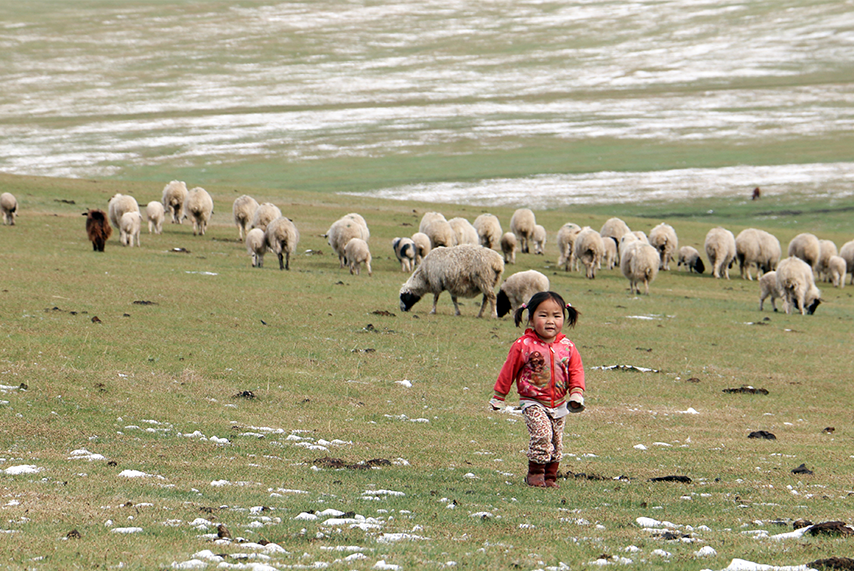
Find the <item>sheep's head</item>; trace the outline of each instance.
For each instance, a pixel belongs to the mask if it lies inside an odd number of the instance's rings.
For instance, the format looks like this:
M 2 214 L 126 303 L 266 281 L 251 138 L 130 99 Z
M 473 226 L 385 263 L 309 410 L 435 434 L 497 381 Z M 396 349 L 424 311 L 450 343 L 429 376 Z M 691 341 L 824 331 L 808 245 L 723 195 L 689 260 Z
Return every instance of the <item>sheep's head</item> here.
M 693 268 L 698 274 L 703 274 L 705 270 L 705 267 L 702 259 L 698 255 L 694 263 Z
M 407 311 L 419 301 L 421 297 L 404 288 L 400 293 L 400 307 L 401 311 Z
M 496 298 L 496 307 L 497 315 L 499 318 L 503 317 L 509 313 L 512 309 L 510 301 L 507 295 L 504 290 L 500 290 Z

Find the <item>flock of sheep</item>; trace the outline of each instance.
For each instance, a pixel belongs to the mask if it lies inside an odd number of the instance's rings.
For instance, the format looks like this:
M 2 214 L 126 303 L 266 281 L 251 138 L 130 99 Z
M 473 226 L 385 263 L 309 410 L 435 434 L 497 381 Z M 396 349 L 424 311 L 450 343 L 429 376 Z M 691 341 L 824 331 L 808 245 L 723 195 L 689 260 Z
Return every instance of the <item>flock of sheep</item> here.
M 549 278 L 535 270 L 516 273 L 505 280 L 495 294 L 506 264 L 515 264 L 516 252 L 543 254 L 547 234 L 530 209 L 522 208 L 512 214 L 509 232 L 504 232 L 497 216 L 483 213 L 471 223 L 464 218 L 447 219 L 439 212 L 428 212 L 423 216 L 418 231 L 410 237 L 396 237 L 391 245 L 402 271 L 412 273 L 400 291 L 400 309 L 407 311 L 426 294 L 433 293 L 433 314 L 441 291 L 448 291 L 459 316 L 458 297 L 483 296 L 479 318 L 489 302 L 493 318 L 515 310 L 536 292 L 549 290 Z M 760 286 L 760 311 L 769 296 L 776 312 L 776 299 L 783 299 L 785 312 L 813 313 L 822 299 L 815 281 L 826 281 L 843 288 L 847 274 L 854 270 L 854 240 L 845 243 L 839 251 L 834 243 L 803 232 L 790 241 L 786 259 L 780 260 L 782 252 L 778 238 L 767 232 L 750 227 L 737 235 L 719 226 L 708 231 L 703 246 L 714 277 L 729 279 L 729 269 L 738 262 L 743 279 L 753 280 L 752 271 L 756 267 Z M 690 272 L 704 273 L 705 265 L 699 251 L 691 246 L 679 247 L 675 229 L 666 223 L 658 224 L 648 233 L 633 231 L 619 218 L 609 218 L 598 232 L 569 222 L 557 229 L 558 266 L 567 271 L 580 270 L 591 280 L 603 266 L 609 271 L 617 266 L 628 280 L 631 292 L 640 294 L 641 283 L 646 294 L 659 271 L 669 271 L 672 260 Z M 280 269 L 288 269 L 300 237 L 297 227 L 272 203 L 260 203 L 245 194 L 233 201 L 233 219 L 255 267 L 262 267 L 265 253 L 276 253 Z M 199 186 L 189 190 L 183 181 L 172 181 L 164 187 L 161 200 L 148 202 L 145 209 L 149 232 L 160 234 L 167 213 L 175 224 L 191 218 L 194 235 L 204 235 L 214 207 L 210 194 Z M 87 233 L 96 251 L 102 251 L 115 226 L 124 246 L 138 246 L 143 217 L 136 199 L 118 193 L 109 200 L 108 213 L 96 209 L 85 212 Z M 372 276 L 368 226 L 363 216 L 352 212 L 335 221 L 324 236 L 339 259 L 340 267 L 348 267 L 351 274 L 360 274 L 362 264 Z M 7 192 L 0 195 L 4 224 L 14 225 L 18 209 L 16 197 Z

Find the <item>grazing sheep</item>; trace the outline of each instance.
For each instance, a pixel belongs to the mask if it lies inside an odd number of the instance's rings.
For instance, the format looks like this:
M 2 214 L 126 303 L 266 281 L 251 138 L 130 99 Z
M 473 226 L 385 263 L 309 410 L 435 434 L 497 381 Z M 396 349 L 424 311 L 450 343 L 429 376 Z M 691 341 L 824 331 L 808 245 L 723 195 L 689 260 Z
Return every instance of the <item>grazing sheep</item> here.
M 646 244 L 650 244 L 650 242 L 645 232 L 641 231 L 633 231 L 632 234 L 636 236 L 640 241 Z
M 511 218 L 510 225 L 510 231 L 516 236 L 520 249 L 521 253 L 529 253 L 529 244 L 532 240 L 536 221 L 534 213 L 530 209 L 524 208 L 515 211 Z
M 200 187 L 195 187 L 189 191 L 185 205 L 186 212 L 185 216 L 191 219 L 193 223 L 193 234 L 203 236 L 206 231 L 206 227 L 214 211 L 214 207 L 212 199 L 208 192 L 204 189 Z
M 839 255 L 841 257 L 845 260 L 847 269 L 851 277 L 850 279 L 850 283 L 854 284 L 854 240 L 847 242 L 840 248 Z
M 795 256 L 806 262 L 812 269 L 815 274 L 817 272 L 821 251 L 819 239 L 814 235 L 810 233 L 801 233 L 796 236 L 790 241 L 787 251 L 788 256 Z
M 696 272 L 703 275 L 705 268 L 704 264 L 699 252 L 694 248 L 690 246 L 684 246 L 679 249 L 679 251 L 677 267 L 684 265 L 688 268 L 689 272 Z
M 101 210 L 95 209 L 83 213 L 82 215 L 87 217 L 86 224 L 86 232 L 93 246 L 93 251 L 100 252 L 104 252 L 105 243 L 112 236 L 112 228 L 107 219 L 107 214 Z
M 370 252 L 367 242 L 360 238 L 353 238 L 345 245 L 345 254 L 348 261 L 350 274 L 360 275 L 361 264 L 364 263 L 368 271 L 369 276 L 372 276 L 371 262 L 372 258 Z
M 428 236 L 421 232 L 415 232 L 411 238 L 416 248 L 415 257 L 415 265 L 419 265 L 425 256 L 430 252 L 432 248 L 430 240 Z
M 419 227 L 419 232 L 426 234 L 425 230 L 430 223 L 437 220 L 447 221 L 443 214 L 436 212 L 426 212 L 422 217 Z
M 164 187 L 162 195 L 162 203 L 165 209 L 171 216 L 173 224 L 182 224 L 184 217 L 184 205 L 187 199 L 188 191 L 186 184 L 182 181 L 173 180 Z
M 827 272 L 830 280 L 834 287 L 843 288 L 847 270 L 847 264 L 845 259 L 839 256 L 832 256 L 827 264 L 828 268 Z
M 260 268 L 263 267 L 263 257 L 267 250 L 266 238 L 265 231 L 258 228 L 250 229 L 246 234 L 245 243 L 248 252 L 252 257 L 252 266 Z
M 621 272 L 630 282 L 630 292 L 640 294 L 639 283 L 643 283 L 645 287 L 645 293 L 649 295 L 649 285 L 657 276 L 660 263 L 659 252 L 652 246 L 638 239 L 629 240 L 624 236 L 620 254 L 621 258 L 620 264 Z
M 618 246 L 622 238 L 625 234 L 631 233 L 631 231 L 624 221 L 619 218 L 614 217 L 607 220 L 603 225 L 600 231 L 600 234 L 604 240 L 606 238 L 612 238 Z
M 17 199 L 12 193 L 4 192 L 0 197 L 0 210 L 2 210 L 4 225 L 15 225 L 15 218 L 17 214 L 18 206 Z
M 500 242 L 500 245 L 504 258 L 505 263 L 515 264 L 515 255 L 517 248 L 517 243 L 516 236 L 511 232 L 507 232 L 502 235 Z
M 838 251 L 836 246 L 832 241 L 823 239 L 819 240 L 820 250 L 819 260 L 817 266 L 817 275 L 819 280 L 824 281 L 831 281 L 829 262 L 832 257 L 838 255 Z
M 267 225 L 274 220 L 282 216 L 281 210 L 274 204 L 267 202 L 259 205 L 254 212 L 250 226 L 252 228 L 257 228 L 266 231 Z
M 670 270 L 670 262 L 675 256 L 678 249 L 678 240 L 677 235 L 673 227 L 665 223 L 661 223 L 653 228 L 650 232 L 649 237 L 649 243 L 659 251 L 661 262 L 660 269 L 666 271 Z
M 366 221 L 363 216 L 357 213 L 350 213 L 343 216 L 342 219 L 346 219 L 351 220 L 355 222 L 361 226 L 361 233 L 360 238 L 366 241 L 370 238 L 370 232 Z
M 578 235 L 581 231 L 581 227 L 573 223 L 566 223 L 557 231 L 557 243 L 559 251 L 558 265 L 563 267 L 565 271 L 569 271 L 574 260 L 574 245 Z
M 146 207 L 146 212 L 148 223 L 148 228 L 149 234 L 153 233 L 158 234 L 162 234 L 162 227 L 165 215 L 164 207 L 160 201 L 150 201 Z
M 410 272 L 414 269 L 417 247 L 412 239 L 404 237 L 395 237 L 392 244 L 396 258 L 401 262 L 401 271 Z
M 713 276 L 718 279 L 722 277 L 729 279 L 729 275 L 728 270 L 735 258 L 736 252 L 734 235 L 731 232 L 721 227 L 710 229 L 706 236 L 704 246 L 706 254 L 711 264 Z
M 606 269 L 610 270 L 614 268 L 617 262 L 618 257 L 617 248 L 617 244 L 615 240 L 610 237 L 603 239 L 604 253 L 603 259 Z
M 233 220 L 238 229 L 239 235 L 239 239 L 243 241 L 251 226 L 255 212 L 259 206 L 258 202 L 253 197 L 246 195 L 242 195 L 233 201 Z
M 456 245 L 456 236 L 451 226 L 446 220 L 437 218 L 429 222 L 422 232 L 427 235 L 431 242 L 431 248 L 443 247 L 451 247 Z
M 132 197 L 128 195 L 116 194 L 110 199 L 108 207 L 109 218 L 111 223 L 116 229 L 120 230 L 120 221 L 123 215 L 127 212 L 139 212 L 139 207 L 137 201 Z
M 544 255 L 544 248 L 547 238 L 547 234 L 545 228 L 541 225 L 535 225 L 533 234 L 532 235 L 532 240 L 534 244 L 534 251 L 535 255 Z
M 766 231 L 753 228 L 748 228 L 739 233 L 735 240 L 736 250 L 736 257 L 740 266 L 741 276 L 743 280 L 746 272 L 748 280 L 752 280 L 751 267 L 756 265 L 758 277 L 765 272 L 776 270 L 781 254 L 780 244 L 776 237 Z
M 277 218 L 269 223 L 265 232 L 265 241 L 268 248 L 277 255 L 279 262 L 280 270 L 289 270 L 289 258 L 296 250 L 300 237 L 298 230 L 291 220 L 283 216 Z
M 325 235 L 333 251 L 339 258 L 339 268 L 343 268 L 348 264 L 345 250 L 348 242 L 354 238 L 364 239 L 364 236 L 367 230 L 365 226 L 353 217 L 345 216 L 334 222 Z
M 758 279 L 760 287 L 760 299 L 759 310 L 762 312 L 765 298 L 770 297 L 772 306 L 774 312 L 778 312 L 776 305 L 775 299 L 784 299 L 784 292 L 778 288 L 777 282 L 776 271 L 770 271 L 765 273 L 760 277 Z M 785 299 L 783 303 L 785 304 Z
M 487 248 L 493 249 L 499 247 L 500 240 L 503 233 L 499 219 L 495 216 L 491 214 L 480 214 L 474 221 L 473 225 L 477 231 L 481 245 Z
M 496 298 L 497 314 L 499 318 L 509 314 L 514 315 L 517 308 L 528 301 L 535 293 L 550 290 L 550 282 L 546 276 L 535 270 L 528 270 L 511 275 L 502 284 Z
M 402 311 L 407 311 L 427 293 L 432 293 L 434 297 L 431 314 L 435 314 L 437 302 L 441 292 L 446 290 L 450 293 L 455 309 L 455 314 L 460 315 L 457 297 L 473 297 L 483 293 L 483 300 L 478 316 L 482 318 L 487 302 L 491 303 L 491 316 L 497 318 L 495 287 L 503 274 L 504 264 L 500 255 L 496 251 L 478 246 L 463 245 L 451 248 L 438 248 L 431 251 L 400 289 L 400 307 Z
M 776 271 L 777 288 L 782 292 L 786 303 L 785 308 L 787 315 L 794 308 L 799 310 L 801 315 L 808 314 L 812 315 L 821 302 L 821 292 L 815 287 L 813 270 L 808 263 L 795 256 L 790 256 L 780 262 Z
M 596 231 L 586 226 L 577 236 L 574 243 L 574 256 L 586 267 L 586 277 L 589 279 L 594 279 L 597 268 L 601 265 L 601 261 L 604 255 L 605 249 L 604 243 L 600 234 Z
M 135 241 L 138 248 L 140 245 L 139 238 L 141 229 L 142 217 L 138 211 L 130 211 L 123 214 L 119 222 L 120 236 L 121 242 L 123 246 L 128 246 L 133 247 Z
M 461 217 L 457 217 L 447 221 L 454 233 L 455 239 L 454 241 L 455 245 L 471 244 L 472 245 L 480 245 L 480 241 L 478 233 L 474 226 L 466 219 Z

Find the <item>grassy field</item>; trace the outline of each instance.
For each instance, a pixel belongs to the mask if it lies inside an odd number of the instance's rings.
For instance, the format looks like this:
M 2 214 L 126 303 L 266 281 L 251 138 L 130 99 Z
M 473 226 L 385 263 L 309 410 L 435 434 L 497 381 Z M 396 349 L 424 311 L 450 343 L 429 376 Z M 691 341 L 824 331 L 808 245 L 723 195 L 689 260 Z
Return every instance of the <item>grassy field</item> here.
M 723 569 L 734 558 L 788 566 L 850 553 L 850 538 L 808 537 L 779 540 L 760 537 L 791 531 L 795 519 L 852 521 L 852 450 L 850 362 L 854 289 L 821 285 L 825 302 L 813 316 L 758 313 L 758 285 L 736 276 L 728 282 L 678 271 L 660 273 L 648 296 L 632 296 L 618 271 L 605 271 L 594 281 L 556 269 L 555 231 L 567 220 L 597 228 L 613 213 L 646 232 L 663 219 L 675 226 L 682 243 L 700 247 L 707 229 L 721 223 L 734 232 L 753 225 L 772 231 L 784 246 L 798 232 L 811 231 L 840 245 L 851 238 L 846 205 L 729 200 L 679 206 L 648 204 L 617 209 L 536 212 L 549 234 L 545 257 L 522 255 L 504 273 L 538 269 L 583 313 L 576 330 L 566 332 L 580 348 L 587 370 L 587 411 L 568 422 L 560 491 L 524 487 L 526 430 L 520 417 L 486 410 L 492 386 L 511 342 L 521 333 L 509 320 L 475 319 L 479 300 L 465 300 L 458 318 L 446 293 L 435 316 L 424 299 L 409 314 L 399 311 L 397 293 L 404 278 L 389 246 L 393 237 L 411 235 L 428 209 L 473 220 L 482 209 L 268 190 L 209 187 L 216 205 L 208 235 L 194 238 L 190 225 L 166 225 L 161 236 L 142 234 L 140 248 L 122 248 L 114 235 L 103 255 L 91 251 L 80 212 L 105 205 L 115 191 L 131 194 L 142 204 L 159 198 L 162 185 L 0 176 L 0 187 L 17 195 L 22 208 L 16 227 L 0 226 L 3 262 L 0 272 L 0 489 L 2 568 L 17 569 L 216 567 L 215 553 L 233 568 L 520 568 L 589 568 L 600 557 L 631 559 L 633 569 Z M 231 221 L 231 202 L 240 192 L 275 202 L 298 225 L 302 238 L 290 272 L 279 271 L 272 255 L 264 269 L 253 269 Z M 352 276 L 339 267 L 322 235 L 335 219 L 356 210 L 370 223 L 374 276 Z M 638 524 L 639 517 L 671 522 L 681 539 L 668 540 Z M 657 369 L 655 373 L 595 369 L 614 364 Z M 767 396 L 722 392 L 747 385 L 768 390 Z M 692 482 L 650 482 L 650 478 L 686 475 Z M 777 440 L 747 439 L 758 429 L 773 432 Z M 512 211 L 495 209 L 506 229 Z M 216 541 L 220 523 L 233 539 Z M 702 547 L 712 547 L 717 555 L 697 557 Z M 803 463 L 813 475 L 792 474 Z M 86 460 L 80 449 L 103 458 Z

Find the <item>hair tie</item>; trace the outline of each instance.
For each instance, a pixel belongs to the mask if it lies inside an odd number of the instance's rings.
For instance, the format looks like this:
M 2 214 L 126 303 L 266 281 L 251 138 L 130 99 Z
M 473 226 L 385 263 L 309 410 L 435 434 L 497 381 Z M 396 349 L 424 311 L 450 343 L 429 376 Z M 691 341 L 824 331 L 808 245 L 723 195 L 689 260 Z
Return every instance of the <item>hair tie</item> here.
M 520 307 L 522 308 L 520 309 L 525 309 L 527 308 L 527 304 L 525 303 L 523 303 Z
M 572 308 L 572 307 L 571 303 L 567 302 L 566 305 L 567 308 Z

